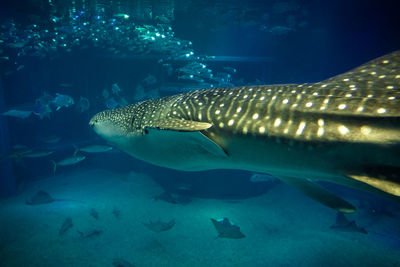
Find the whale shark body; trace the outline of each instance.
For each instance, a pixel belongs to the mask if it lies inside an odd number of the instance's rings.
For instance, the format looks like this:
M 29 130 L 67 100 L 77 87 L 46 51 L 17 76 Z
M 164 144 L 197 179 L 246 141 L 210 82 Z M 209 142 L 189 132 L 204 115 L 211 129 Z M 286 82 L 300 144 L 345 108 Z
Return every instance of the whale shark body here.
M 346 213 L 354 212 L 356 208 L 345 200 L 329 192 L 314 181 L 328 181 L 382 194 L 396 199 L 400 198 L 400 50 L 371 61 L 350 71 L 321 82 L 301 84 L 269 85 L 203 89 L 133 104 L 117 109 L 100 112 L 91 119 L 89 124 L 95 132 L 120 149 L 135 157 L 156 165 L 184 171 L 196 171 L 214 169 L 236 169 L 268 173 L 295 187 L 310 197 L 327 206 Z

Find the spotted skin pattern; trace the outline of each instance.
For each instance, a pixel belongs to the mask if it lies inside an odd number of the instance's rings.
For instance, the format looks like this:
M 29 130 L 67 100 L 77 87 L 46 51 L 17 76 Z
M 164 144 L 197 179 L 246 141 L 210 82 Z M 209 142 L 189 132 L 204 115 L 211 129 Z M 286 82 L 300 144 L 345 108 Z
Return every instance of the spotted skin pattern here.
M 136 103 L 122 108 L 100 112 L 93 117 L 89 124 L 104 138 L 110 138 L 102 132 L 112 128 L 118 130 L 116 136 L 128 137 L 144 136 L 150 128 L 180 132 L 200 132 L 221 147 L 233 163 L 227 167 L 241 168 L 252 171 L 265 171 L 279 176 L 281 170 L 286 175 L 303 178 L 309 177 L 303 173 L 315 173 L 311 178 L 326 176 L 326 180 L 351 178 L 393 195 L 400 196 L 400 179 L 399 174 L 400 166 L 400 50 L 373 60 L 352 70 L 321 82 L 300 84 L 248 86 L 231 88 L 215 88 L 193 91 L 163 98 Z M 140 153 L 131 153 L 140 158 Z M 98 125 L 103 125 L 101 131 Z

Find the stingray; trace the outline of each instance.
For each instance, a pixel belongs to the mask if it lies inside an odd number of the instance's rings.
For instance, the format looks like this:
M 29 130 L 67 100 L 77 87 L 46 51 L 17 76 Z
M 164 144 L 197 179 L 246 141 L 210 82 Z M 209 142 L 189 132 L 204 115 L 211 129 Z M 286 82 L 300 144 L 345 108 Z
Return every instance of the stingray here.
M 71 228 L 73 227 L 73 223 L 71 218 L 69 217 L 67 217 L 61 227 L 59 231 L 59 235 L 62 235 L 66 232 Z
M 212 218 L 211 219 L 211 220 L 215 227 L 218 233 L 218 237 L 222 238 L 226 238 L 237 239 L 243 238 L 246 236 L 240 231 L 240 227 L 234 224 L 227 218 L 216 220 Z
M 47 192 L 40 190 L 28 200 L 26 202 L 27 205 L 37 205 L 49 203 L 56 201 L 56 199 L 52 198 Z
M 147 228 L 154 232 L 161 232 L 169 230 L 175 225 L 175 221 L 173 218 L 171 221 L 167 222 L 163 222 L 159 220 L 154 222 L 150 221 L 149 223 L 143 223 Z
M 184 196 L 177 196 L 166 191 L 159 195 L 154 197 L 155 200 L 161 200 L 169 203 L 176 204 L 180 204 L 184 205 L 190 203 L 191 201 L 192 200 L 188 197 Z
M 104 232 L 101 230 L 93 229 L 95 230 L 92 230 L 84 232 L 77 230 L 79 231 L 77 231 L 82 238 L 89 238 L 93 237 L 98 236 Z
M 133 267 L 135 266 L 131 263 L 123 259 L 119 258 L 114 258 L 113 261 L 113 266 L 118 267 Z
M 339 212 L 338 211 L 335 224 L 334 224 L 329 228 L 349 232 L 357 232 L 365 234 L 367 234 L 367 231 L 363 228 L 358 226 L 354 220 L 353 221 L 349 221 L 345 216 L 343 213 Z
M 80 201 L 68 199 L 55 199 L 51 197 L 48 193 L 42 190 L 40 190 L 28 200 L 25 203 L 28 205 L 38 205 L 50 203 L 57 201 L 71 201 L 83 203 Z

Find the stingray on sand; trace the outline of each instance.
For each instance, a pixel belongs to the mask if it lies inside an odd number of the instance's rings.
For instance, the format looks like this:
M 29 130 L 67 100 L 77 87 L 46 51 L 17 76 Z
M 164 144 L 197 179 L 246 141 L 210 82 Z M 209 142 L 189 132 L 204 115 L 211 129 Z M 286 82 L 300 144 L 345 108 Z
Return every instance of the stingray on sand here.
M 71 228 L 73 227 L 73 223 L 71 218 L 69 217 L 67 217 L 63 223 L 59 231 L 59 235 L 63 235 L 65 233 Z
M 82 202 L 80 201 L 68 199 L 55 199 L 50 196 L 49 193 L 46 192 L 42 190 L 40 190 L 28 200 L 25 203 L 28 205 L 38 205 L 50 203 L 57 201 L 67 201 Z
M 211 220 L 216 229 L 218 233 L 218 237 L 222 238 L 226 238 L 237 239 L 243 238 L 246 236 L 240 231 L 240 227 L 234 224 L 227 218 L 216 220 L 212 218 L 211 219 Z
M 47 192 L 40 190 L 28 200 L 25 203 L 28 205 L 37 205 L 55 202 L 56 200 L 51 197 Z
M 353 221 L 349 221 L 345 216 L 343 213 L 339 212 L 338 211 L 335 224 L 334 224 L 329 228 L 349 232 L 357 232 L 365 234 L 367 234 L 367 231 L 363 228 L 358 226 L 354 220 Z
M 167 222 L 160 221 L 160 220 L 153 222 L 150 219 L 149 223 L 143 223 L 147 228 L 154 232 L 161 232 L 169 230 L 175 225 L 175 221 L 173 218 L 171 221 Z

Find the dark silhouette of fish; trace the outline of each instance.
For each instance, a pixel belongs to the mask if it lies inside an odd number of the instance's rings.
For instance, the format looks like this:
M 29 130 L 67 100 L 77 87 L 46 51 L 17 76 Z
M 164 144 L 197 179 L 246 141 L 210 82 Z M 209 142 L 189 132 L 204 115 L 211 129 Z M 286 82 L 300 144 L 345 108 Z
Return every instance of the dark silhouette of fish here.
M 211 218 L 211 220 L 214 226 L 218 233 L 218 237 L 223 238 L 238 239 L 243 238 L 246 236 L 240 231 L 240 227 L 232 223 L 228 218 L 224 218 L 220 220 L 218 220 Z
M 73 224 L 72 219 L 73 218 L 67 217 L 63 223 L 59 231 L 59 235 L 63 235 L 65 233 L 71 228 L 73 227 Z
M 104 232 L 101 230 L 94 229 L 96 230 L 91 230 L 86 232 L 78 231 L 77 231 L 82 238 L 92 238 L 90 237 L 98 236 Z
M 99 219 L 99 213 L 98 215 L 97 209 L 96 211 L 93 207 L 90 211 L 90 215 L 97 220 Z
M 343 213 L 339 212 L 338 211 L 335 224 L 334 224 L 329 228 L 342 231 L 351 232 L 357 232 L 365 234 L 367 234 L 367 231 L 363 228 L 358 226 L 354 220 L 351 221 L 347 219 Z
M 114 258 L 113 261 L 113 266 L 118 267 L 134 267 L 135 265 L 123 259 L 118 258 Z
M 42 190 L 40 190 L 28 200 L 25 203 L 28 205 L 38 205 L 51 203 L 57 201 L 67 201 L 83 203 L 84 202 L 76 200 L 68 199 L 55 199 L 49 195 L 50 194 Z
M 149 223 L 143 223 L 147 228 L 154 232 L 161 232 L 169 230 L 175 225 L 175 221 L 174 219 L 168 222 L 164 222 L 160 220 L 158 220 L 154 222 L 150 220 Z
M 115 218 L 119 219 L 121 216 L 121 212 L 118 208 L 114 207 L 112 213 L 113 214 Z

